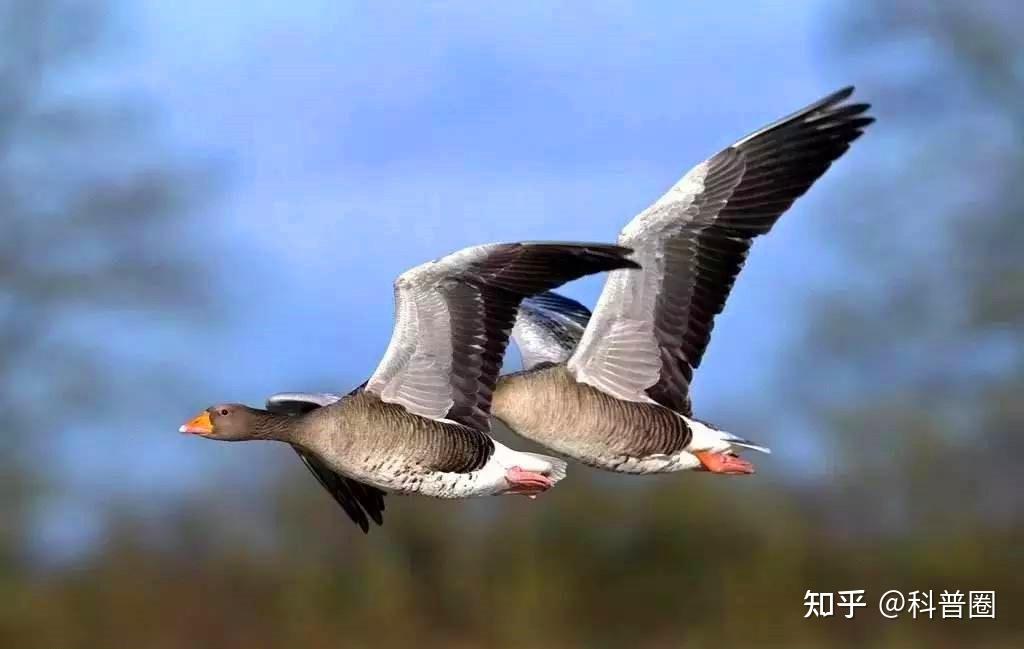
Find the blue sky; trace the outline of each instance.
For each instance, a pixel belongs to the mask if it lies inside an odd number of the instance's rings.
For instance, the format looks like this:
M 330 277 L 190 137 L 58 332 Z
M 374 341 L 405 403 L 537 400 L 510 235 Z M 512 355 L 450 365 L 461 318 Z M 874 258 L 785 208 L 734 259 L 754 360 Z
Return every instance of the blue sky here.
M 228 471 L 244 483 L 278 460 L 281 450 L 180 438 L 173 431 L 192 411 L 221 400 L 260 403 L 266 394 L 285 389 L 345 390 L 371 373 L 391 334 L 391 281 L 404 269 L 467 245 L 490 241 L 532 239 L 612 240 L 623 225 L 696 163 L 746 133 L 837 88 L 863 80 L 863 71 L 830 49 L 835 3 L 598 3 L 503 3 L 363 4 L 296 0 L 285 3 L 148 1 L 127 4 L 96 74 L 111 91 L 141 96 L 157 110 L 160 139 L 182 159 L 216 160 L 228 169 L 221 197 L 181 224 L 182 238 L 201 236 L 217 243 L 183 262 L 201 267 L 210 278 L 208 307 L 130 334 L 114 352 L 123 359 L 146 358 L 183 374 L 181 391 L 159 403 L 155 419 L 120 418 L 102 430 L 67 431 L 59 452 L 72 483 L 94 500 L 127 493 L 170 494 L 196 489 Z M 799 328 L 807 295 L 831 263 L 815 240 L 824 219 L 868 161 L 875 133 L 856 146 L 757 246 L 717 328 L 694 390 L 701 415 L 726 427 L 751 424 L 749 413 L 772 402 L 775 365 Z M 584 280 L 565 292 L 593 305 L 601 280 Z M 804 457 L 799 440 L 764 439 L 784 455 Z M 62 508 L 86 512 L 80 497 Z

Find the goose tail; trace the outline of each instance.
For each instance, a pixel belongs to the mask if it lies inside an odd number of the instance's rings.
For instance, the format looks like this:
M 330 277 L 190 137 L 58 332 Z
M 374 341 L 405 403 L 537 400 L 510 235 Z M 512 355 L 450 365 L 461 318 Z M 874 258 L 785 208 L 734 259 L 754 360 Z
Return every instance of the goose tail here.
M 753 450 L 766 454 L 771 454 L 772 452 L 770 448 L 751 441 L 746 439 L 730 435 L 731 436 L 725 438 L 731 445 Z
M 530 466 L 536 468 L 531 468 L 524 465 L 524 469 L 537 471 L 557 483 L 559 481 L 565 478 L 567 474 L 567 463 L 560 459 L 538 453 L 522 452 L 521 454 L 531 459 Z
M 771 448 L 720 429 L 706 422 L 694 418 L 684 417 L 691 431 L 692 435 L 689 451 L 703 451 L 728 452 L 733 446 L 752 450 L 767 454 L 771 453 Z
M 525 471 L 540 474 L 548 478 L 555 483 L 565 478 L 567 471 L 567 464 L 563 460 L 543 454 L 513 450 L 495 441 L 497 450 L 496 457 L 502 466 L 509 468 L 515 466 Z

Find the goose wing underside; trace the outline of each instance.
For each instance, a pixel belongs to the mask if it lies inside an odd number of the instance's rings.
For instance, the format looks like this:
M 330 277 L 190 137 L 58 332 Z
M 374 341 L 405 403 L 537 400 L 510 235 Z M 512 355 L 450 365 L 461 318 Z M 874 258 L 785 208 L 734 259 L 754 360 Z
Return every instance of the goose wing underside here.
M 512 337 L 520 351 L 524 369 L 530 369 L 544 363 L 563 363 L 569 359 L 582 337 L 591 314 L 587 308 L 578 302 L 554 292 L 545 292 L 525 299 L 520 305 L 512 332 Z
M 847 102 L 854 89 L 845 88 L 750 135 L 693 168 L 661 198 L 634 218 L 620 233 L 619 244 L 634 249 L 633 259 L 643 266 L 640 272 L 612 271 L 585 332 L 567 367 L 577 379 L 621 400 L 655 402 L 684 414 L 690 414 L 689 385 L 709 342 L 715 317 L 721 312 L 754 239 L 768 232 L 780 217 L 842 155 L 874 119 L 866 115 L 868 104 Z
M 401 405 L 409 412 L 430 419 L 452 421 L 486 433 L 489 429 L 490 401 L 521 299 L 589 274 L 620 268 L 637 268 L 628 258 L 629 248 L 606 244 L 538 242 L 485 244 L 468 248 L 404 272 L 395 283 L 396 320 L 392 339 L 382 360 L 365 388 L 385 402 Z

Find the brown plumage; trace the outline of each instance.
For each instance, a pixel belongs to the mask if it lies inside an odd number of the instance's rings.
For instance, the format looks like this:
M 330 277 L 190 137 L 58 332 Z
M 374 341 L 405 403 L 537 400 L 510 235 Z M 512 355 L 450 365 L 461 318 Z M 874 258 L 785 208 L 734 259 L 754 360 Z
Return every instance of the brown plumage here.
M 683 450 L 690 441 L 691 435 L 685 421 L 670 410 L 656 404 L 622 401 L 575 380 L 563 364 L 550 364 L 500 377 L 492 402 L 492 414 L 516 432 L 557 452 L 563 453 L 589 465 L 615 470 L 631 459 L 643 459 L 658 455 L 673 455 Z
M 384 402 L 374 394 L 362 390 L 325 408 L 315 410 L 297 420 L 296 435 L 289 441 L 311 452 L 336 458 L 334 468 L 357 479 L 401 467 L 411 475 L 423 472 L 448 472 L 465 473 L 481 469 L 494 451 L 493 442 L 486 434 L 463 425 L 424 418 L 411 414 L 401 406 Z M 415 489 L 390 487 L 396 491 L 407 492 Z

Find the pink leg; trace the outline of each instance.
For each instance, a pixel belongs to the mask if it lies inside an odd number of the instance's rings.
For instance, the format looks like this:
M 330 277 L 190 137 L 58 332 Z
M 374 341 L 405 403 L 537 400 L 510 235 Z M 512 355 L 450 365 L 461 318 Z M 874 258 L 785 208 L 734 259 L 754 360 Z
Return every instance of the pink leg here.
M 754 465 L 732 453 L 697 452 L 693 454 L 700 460 L 703 469 L 713 473 L 736 475 L 751 474 L 755 473 Z
M 533 498 L 538 494 L 545 492 L 554 485 L 554 481 L 547 477 L 539 473 L 526 471 L 519 467 L 511 467 L 506 473 L 506 480 L 510 486 L 505 493 L 526 495 Z

